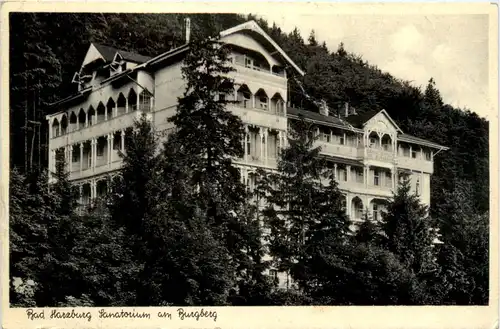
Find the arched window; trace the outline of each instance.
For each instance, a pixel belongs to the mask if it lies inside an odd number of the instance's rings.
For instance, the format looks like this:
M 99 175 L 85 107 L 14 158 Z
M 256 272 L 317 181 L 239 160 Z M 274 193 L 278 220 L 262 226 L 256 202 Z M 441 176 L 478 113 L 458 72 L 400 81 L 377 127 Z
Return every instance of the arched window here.
M 96 123 L 105 121 L 105 116 L 106 108 L 102 102 L 99 102 L 99 104 L 97 108 L 97 116 L 95 124 Z
M 95 111 L 93 107 L 91 106 L 90 106 L 87 114 L 88 116 L 88 124 L 89 126 L 95 124 L 96 122 L 95 115 Z
M 267 95 L 263 89 L 259 89 L 256 93 L 254 97 L 255 97 L 255 104 L 256 108 L 262 109 L 265 110 L 269 110 L 268 97 Z
M 279 115 L 284 115 L 284 107 L 285 103 L 283 99 L 279 93 L 277 93 L 272 97 L 271 102 L 271 111 Z
M 63 135 L 67 133 L 68 124 L 68 120 L 66 115 L 63 115 L 61 122 L 61 135 Z
M 60 133 L 59 130 L 60 127 L 58 119 L 54 119 L 52 126 L 52 136 L 54 137 L 58 137 Z
M 115 103 L 113 99 L 111 98 L 109 98 L 109 99 L 106 106 L 107 119 L 110 120 L 112 117 L 113 119 L 113 112 L 115 107 Z
M 392 141 L 390 136 L 386 134 L 382 137 L 381 144 L 383 149 L 387 151 L 392 151 Z
M 358 220 L 362 218 L 363 212 L 363 204 L 362 200 L 358 197 L 354 197 L 352 200 L 352 215 L 353 219 L 357 219 Z
M 371 132 L 369 135 L 369 140 L 368 140 L 370 149 L 371 148 L 375 148 L 379 147 L 379 137 L 377 133 L 375 132 Z
M 237 99 L 239 106 L 246 108 L 248 108 L 252 107 L 251 100 L 252 94 L 247 85 L 243 85 L 238 89 L 237 94 Z
M 120 93 L 118 98 L 117 101 L 117 116 L 124 114 L 126 111 L 127 101 L 123 93 Z
M 79 129 L 85 128 L 87 120 L 85 111 L 81 108 L 78 115 Z
M 71 112 L 69 123 L 70 132 L 72 131 L 76 131 L 78 128 L 77 120 L 77 116 L 76 116 L 75 112 Z
M 132 89 L 130 89 L 128 96 L 128 111 L 136 111 L 137 109 L 137 96 L 136 92 Z

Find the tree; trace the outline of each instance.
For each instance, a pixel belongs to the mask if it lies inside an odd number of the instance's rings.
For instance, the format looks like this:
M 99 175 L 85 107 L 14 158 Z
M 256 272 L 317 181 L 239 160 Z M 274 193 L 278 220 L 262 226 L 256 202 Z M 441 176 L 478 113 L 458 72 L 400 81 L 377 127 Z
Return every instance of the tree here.
M 113 187 L 113 192 L 110 199 L 110 213 L 113 221 L 126 230 L 126 235 L 129 236 L 128 246 L 132 251 L 134 258 L 141 270 L 136 283 L 136 304 L 148 305 L 149 299 L 149 290 L 153 284 L 148 267 L 156 247 L 154 244 L 155 224 L 158 214 L 158 207 L 161 199 L 162 181 L 159 176 L 160 170 L 160 161 L 157 155 L 158 143 L 152 125 L 147 116 L 143 115 L 136 123 L 133 129 L 128 131 L 125 141 L 125 154 L 121 154 L 123 162 L 120 176 L 116 178 Z
M 322 160 L 318 156 L 321 148 L 313 148 L 314 139 L 312 127 L 303 120 L 299 120 L 288 136 L 288 146 L 282 149 L 278 161 L 278 171 L 267 176 L 261 177 L 263 183 L 261 187 L 261 194 L 266 196 L 267 207 L 263 212 L 265 219 L 265 224 L 270 232 L 268 239 L 271 257 L 273 257 L 279 270 L 289 273 L 293 265 L 303 253 L 304 243 L 309 226 L 313 224 L 318 215 L 317 199 L 322 197 L 322 189 L 320 181 L 320 175 L 324 167 Z
M 380 223 L 374 221 L 371 217 L 367 211 L 364 215 L 363 221 L 360 223 L 355 235 L 355 240 L 359 243 L 364 243 L 368 245 L 372 244 L 377 245 L 380 243 Z
M 386 213 L 382 217 L 381 225 L 384 236 L 383 244 L 387 250 L 394 253 L 404 265 L 411 269 L 418 276 L 422 276 L 434 270 L 435 266 L 433 244 L 435 237 L 435 229 L 427 213 L 427 207 L 421 204 L 418 196 L 410 192 L 411 187 L 408 175 L 402 174 L 400 184 L 392 200 L 388 204 Z
M 438 222 L 443 244 L 439 247 L 438 258 L 441 269 L 445 295 L 443 302 L 448 304 L 469 305 L 484 305 L 488 303 L 488 297 L 489 239 L 489 218 L 488 214 L 481 215 L 477 214 L 474 208 L 472 195 L 473 191 L 471 186 L 465 182 L 457 182 L 455 188 L 450 192 L 445 192 L 446 203 L 442 204 L 436 211 L 436 218 Z
M 196 205 L 204 215 L 215 235 L 222 238 L 231 257 L 232 266 L 236 267 L 238 272 L 244 269 L 240 267 L 245 261 L 246 256 L 242 251 L 245 246 L 245 232 L 248 226 L 236 217 L 245 201 L 245 189 L 240 180 L 239 170 L 233 165 L 232 160 L 243 156 L 243 147 L 240 139 L 244 131 L 241 119 L 225 108 L 234 89 L 234 82 L 228 75 L 235 70 L 227 65 L 228 49 L 215 39 L 203 39 L 190 42 L 190 50 L 185 59 L 182 69 L 182 75 L 186 82 L 186 89 L 182 97 L 178 98 L 178 106 L 175 115 L 168 120 L 176 126 L 174 141 L 179 143 L 179 155 L 189 158 L 189 184 L 196 187 Z

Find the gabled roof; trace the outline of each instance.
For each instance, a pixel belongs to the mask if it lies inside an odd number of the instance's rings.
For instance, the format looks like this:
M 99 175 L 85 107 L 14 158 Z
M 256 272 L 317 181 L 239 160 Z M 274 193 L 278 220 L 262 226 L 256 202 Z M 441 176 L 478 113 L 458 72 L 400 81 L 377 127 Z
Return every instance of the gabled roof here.
M 95 43 L 92 43 L 95 47 L 103 57 L 106 62 L 112 62 L 118 52 L 125 61 L 133 62 L 136 63 L 141 64 L 150 60 L 152 57 L 142 55 L 135 53 L 127 51 L 117 49 L 113 47 L 108 46 Z
M 239 32 L 246 30 L 249 30 L 257 33 L 263 37 L 267 42 L 274 47 L 274 48 L 285 60 L 289 64 L 301 75 L 306 75 L 290 58 L 283 50 L 254 20 L 250 21 L 246 22 L 226 30 L 220 32 L 220 36 L 222 37 Z
M 387 119 L 391 122 L 398 132 L 403 133 L 403 132 L 393 119 L 391 118 L 385 110 L 380 110 L 382 111 L 368 111 L 364 113 L 360 114 L 352 115 L 346 117 L 345 120 L 351 124 L 352 126 L 357 128 L 362 129 L 367 122 L 372 118 L 378 114 L 381 113 L 386 116 Z

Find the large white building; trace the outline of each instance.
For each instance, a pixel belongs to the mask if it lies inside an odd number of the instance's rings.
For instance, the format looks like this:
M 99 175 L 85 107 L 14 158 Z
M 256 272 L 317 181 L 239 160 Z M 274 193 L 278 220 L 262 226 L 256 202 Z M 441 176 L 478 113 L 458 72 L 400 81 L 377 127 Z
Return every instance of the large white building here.
M 227 107 L 245 122 L 245 156 L 234 162 L 241 170 L 243 180 L 249 185 L 253 185 L 253 173 L 258 168 L 275 169 L 278 148 L 286 143 L 288 122 L 302 116 L 316 127 L 323 155 L 327 157 L 336 173 L 340 188 L 346 196 L 346 209 L 352 220 L 359 219 L 367 208 L 376 220 L 385 199 L 391 196 L 397 180 L 397 173 L 402 170 L 410 172 L 413 191 L 418 193 L 425 205 L 430 203 L 430 177 L 433 172 L 433 159 L 435 154 L 447 148 L 404 133 L 385 111 L 360 115 L 347 112 L 337 117 L 324 108 L 318 113 L 287 106 L 287 68 L 301 75 L 305 74 L 270 37 L 253 20 L 221 32 L 221 40 L 231 48 L 231 63 L 237 71 L 231 74 L 235 81 L 234 94 L 224 96 L 239 101 Z M 81 203 L 88 203 L 94 198 L 107 192 L 108 179 L 120 169 L 121 163 L 118 151 L 125 151 L 124 141 L 136 118 L 146 112 L 159 132 L 173 127 L 166 121 L 176 111 L 177 99 L 185 90 L 185 82 L 181 75 L 182 60 L 189 48 L 189 42 L 182 46 L 152 58 L 96 44 L 91 44 L 83 61 L 80 72 L 75 74 L 73 81 L 79 85 L 79 93 L 53 104 L 56 113 L 46 116 L 50 126 L 49 153 L 49 169 L 55 170 L 56 151 L 65 152 L 71 181 L 80 187 Z

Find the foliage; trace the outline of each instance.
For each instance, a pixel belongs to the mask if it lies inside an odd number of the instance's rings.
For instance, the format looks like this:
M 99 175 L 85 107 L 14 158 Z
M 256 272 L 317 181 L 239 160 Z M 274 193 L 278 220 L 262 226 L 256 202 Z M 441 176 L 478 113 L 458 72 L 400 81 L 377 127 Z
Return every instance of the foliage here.
M 240 180 L 239 170 L 233 165 L 233 159 L 243 157 L 243 149 L 240 139 L 244 132 L 241 119 L 225 108 L 229 102 L 223 95 L 233 93 L 235 83 L 227 75 L 234 70 L 227 63 L 228 49 L 215 39 L 194 40 L 190 45 L 190 50 L 184 61 L 182 73 L 187 85 L 183 96 L 179 98 L 176 114 L 168 120 L 177 127 L 171 140 L 178 143 L 173 149 L 178 149 L 174 162 L 189 163 L 188 174 L 183 176 L 188 179 L 188 185 L 195 188 L 194 196 L 196 206 L 202 214 L 214 235 L 221 238 L 230 258 L 227 266 L 236 268 L 235 279 L 249 273 L 248 264 L 252 262 L 251 247 L 260 244 L 258 233 L 242 213 L 245 202 L 245 189 Z M 172 149 L 169 144 L 164 149 Z
M 433 270 L 435 265 L 434 258 L 433 243 L 436 237 L 434 233 L 435 227 L 432 226 L 430 220 L 427 215 L 427 208 L 421 204 L 419 197 L 415 194 L 410 193 L 411 186 L 408 175 L 402 174 L 400 183 L 392 201 L 388 205 L 386 213 L 384 213 L 381 225 L 384 238 L 382 243 L 386 249 L 394 253 L 402 263 L 409 267 L 416 275 L 422 275 Z

